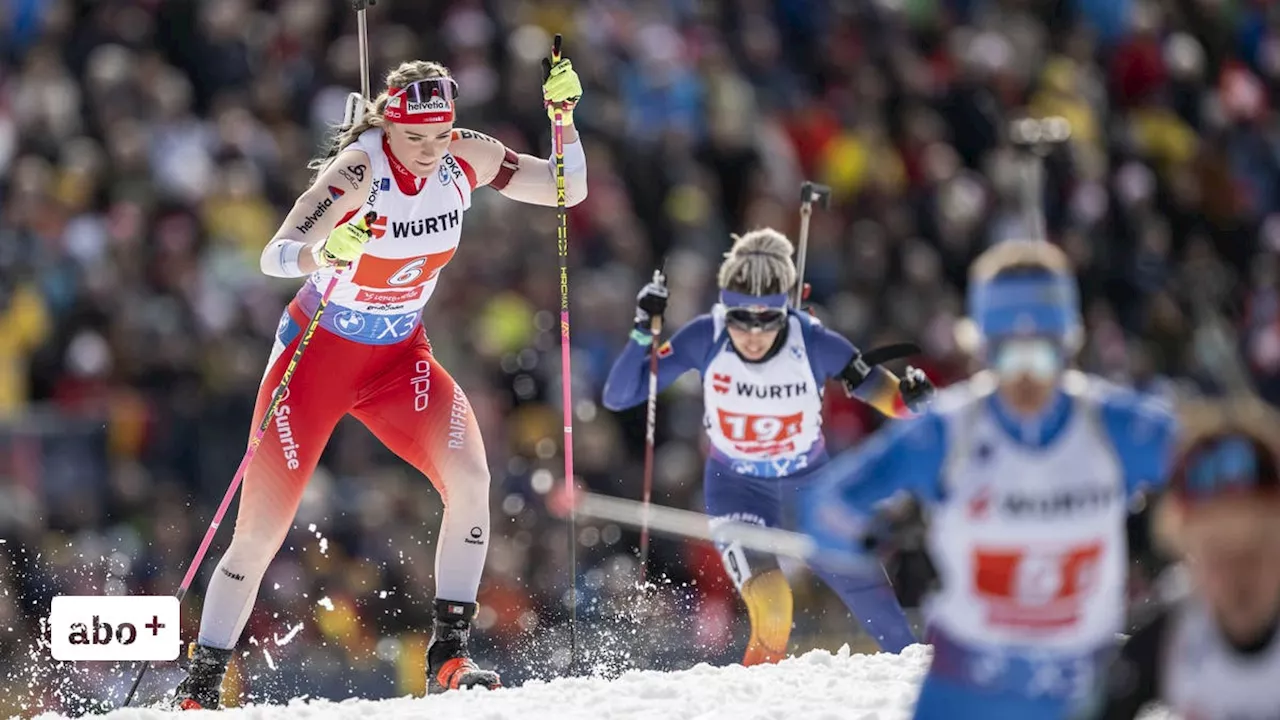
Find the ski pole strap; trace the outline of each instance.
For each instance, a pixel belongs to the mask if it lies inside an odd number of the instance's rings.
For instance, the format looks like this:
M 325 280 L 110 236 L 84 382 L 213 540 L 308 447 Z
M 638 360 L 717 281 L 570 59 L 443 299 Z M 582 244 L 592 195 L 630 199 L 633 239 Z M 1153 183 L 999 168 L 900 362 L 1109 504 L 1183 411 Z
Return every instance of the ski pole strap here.
M 652 332 L 644 330 L 640 328 L 634 328 L 630 334 L 630 338 L 642 346 L 647 346 L 651 344 L 653 340 Z

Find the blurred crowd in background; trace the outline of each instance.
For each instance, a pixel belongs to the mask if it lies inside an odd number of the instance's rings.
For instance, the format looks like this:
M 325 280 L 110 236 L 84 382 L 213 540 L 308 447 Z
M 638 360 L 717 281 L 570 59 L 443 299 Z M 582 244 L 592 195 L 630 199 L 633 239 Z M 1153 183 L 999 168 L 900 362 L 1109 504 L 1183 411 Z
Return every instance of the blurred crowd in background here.
M 954 335 L 968 262 L 988 244 L 1027 234 L 1015 153 L 1004 138 L 1008 121 L 1026 114 L 1068 118 L 1072 142 L 1047 160 L 1047 230 L 1077 262 L 1090 333 L 1081 367 L 1157 393 L 1216 384 L 1222 358 L 1239 349 L 1265 398 L 1280 396 L 1280 129 L 1269 97 L 1280 88 L 1280 5 L 1254 0 L 382 0 L 369 12 L 375 90 L 388 68 L 413 57 L 445 61 L 460 83 L 460 125 L 490 133 L 517 151 L 546 155 L 551 135 L 539 98 L 540 63 L 557 31 L 587 90 L 575 115 L 589 156 L 590 197 L 569 215 L 576 468 L 594 491 L 639 497 L 644 411 L 610 414 L 596 402 L 613 356 L 627 339 L 635 292 L 665 260 L 672 289 L 669 328 L 702 313 L 715 298 L 714 271 L 734 232 L 769 225 L 795 236 L 800 181 L 810 178 L 833 187 L 833 207 L 814 216 L 806 275 L 817 315 L 863 347 L 909 338 L 927 349 L 922 366 L 943 385 L 970 370 Z M 54 664 L 37 644 L 39 621 L 54 594 L 173 593 L 244 450 L 253 401 L 282 305 L 300 283 L 261 276 L 257 256 L 310 177 L 305 165 L 340 118 L 346 93 L 360 86 L 354 12 L 340 0 L 0 0 L 0 539 L 0 714 L 83 710 L 127 686 L 128 668 Z M 474 650 L 512 683 L 565 669 L 568 530 L 548 511 L 562 482 L 555 212 L 480 192 L 424 321 L 435 351 L 475 405 L 493 469 L 494 529 Z M 350 421 L 335 432 L 287 542 L 266 576 L 234 676 L 243 702 L 308 697 L 383 697 L 420 691 L 440 502 L 428 484 Z M 581 642 L 595 671 L 737 661 L 746 639 L 743 611 L 708 545 L 658 540 L 650 574 L 666 578 L 646 603 L 637 599 L 633 532 L 583 522 L 578 537 Z M 702 454 L 700 386 L 688 376 L 660 398 L 655 502 L 699 509 Z M 864 642 L 835 598 L 799 572 L 796 650 Z M 855 445 L 882 420 L 832 390 L 825 429 L 834 449 Z M 909 545 L 889 559 L 904 601 L 915 606 L 929 575 Z M 184 605 L 185 637 L 195 637 L 203 586 L 230 534 L 225 527 Z M 1193 332 L 1212 306 L 1236 325 L 1216 343 Z M 161 665 L 143 692 L 157 694 L 180 671 Z

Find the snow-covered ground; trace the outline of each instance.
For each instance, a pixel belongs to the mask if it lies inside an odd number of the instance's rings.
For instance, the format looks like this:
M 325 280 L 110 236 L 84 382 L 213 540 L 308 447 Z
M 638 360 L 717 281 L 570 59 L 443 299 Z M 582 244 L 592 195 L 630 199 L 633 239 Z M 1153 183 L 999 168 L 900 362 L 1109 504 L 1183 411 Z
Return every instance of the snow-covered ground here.
M 223 711 L 218 720 L 316 720 L 351 719 L 440 720 L 709 720 L 906 720 L 931 653 L 927 647 L 916 645 L 900 654 L 851 655 L 846 647 L 835 654 L 819 649 L 774 665 L 713 667 L 703 664 L 681 672 L 631 671 L 617 678 L 571 678 L 530 682 L 520 687 L 493 691 L 454 692 L 440 696 L 372 701 L 296 701 L 286 706 L 255 706 Z M 193 715 L 127 708 L 104 715 L 102 720 L 158 720 L 177 717 L 193 720 Z M 35 720 L 60 720 L 60 716 L 45 713 Z
M 294 702 L 287 706 L 255 706 L 223 711 L 218 720 L 327 720 L 341 718 L 415 720 L 678 720 L 735 720 L 803 718 L 807 720 L 902 720 L 907 718 L 929 656 L 929 649 L 914 645 L 902 654 L 850 655 L 847 647 L 835 654 L 820 649 L 775 665 L 750 667 L 701 665 L 679 672 L 631 671 L 611 680 L 600 678 L 563 678 L 546 682 L 532 681 L 519 687 L 492 691 L 455 692 L 438 696 L 372 701 L 365 700 Z M 125 708 L 100 717 L 104 720 L 154 720 L 177 717 L 192 720 L 192 714 Z M 36 720 L 54 720 L 60 716 L 45 713 Z

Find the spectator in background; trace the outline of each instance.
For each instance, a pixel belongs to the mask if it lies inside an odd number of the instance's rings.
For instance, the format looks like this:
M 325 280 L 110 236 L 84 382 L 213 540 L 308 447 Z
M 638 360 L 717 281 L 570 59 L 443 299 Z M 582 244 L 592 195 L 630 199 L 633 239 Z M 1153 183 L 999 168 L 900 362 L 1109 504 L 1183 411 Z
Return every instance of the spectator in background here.
M 42 296 L 27 280 L 10 271 L 9 277 L 0 277 L 0 416 L 10 421 L 19 418 L 28 405 L 30 390 L 28 360 L 32 352 L 44 342 L 50 330 L 48 313 Z

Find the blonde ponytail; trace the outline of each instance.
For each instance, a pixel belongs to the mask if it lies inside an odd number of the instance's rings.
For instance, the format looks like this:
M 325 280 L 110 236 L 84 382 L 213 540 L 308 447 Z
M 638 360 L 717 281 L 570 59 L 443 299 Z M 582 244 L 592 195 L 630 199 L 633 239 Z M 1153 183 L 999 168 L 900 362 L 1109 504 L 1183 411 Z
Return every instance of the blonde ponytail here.
M 308 163 L 307 168 L 314 171 L 312 181 L 323 171 L 342 149 L 353 143 L 365 132 L 373 128 L 380 128 L 384 126 L 383 114 L 389 100 L 389 93 L 385 89 L 370 103 L 366 103 L 363 117 L 352 127 L 344 130 L 337 128 L 324 155 L 314 158 Z M 402 64 L 387 74 L 385 84 L 387 88 L 404 87 L 414 82 L 433 77 L 451 77 L 451 72 L 447 67 L 439 63 L 430 61 L 410 61 Z
M 734 242 L 719 270 L 718 283 L 721 289 L 758 296 L 789 292 L 796 283 L 796 269 L 792 260 L 794 246 L 784 235 L 770 228 L 761 228 L 749 232 L 742 236 L 732 235 Z

